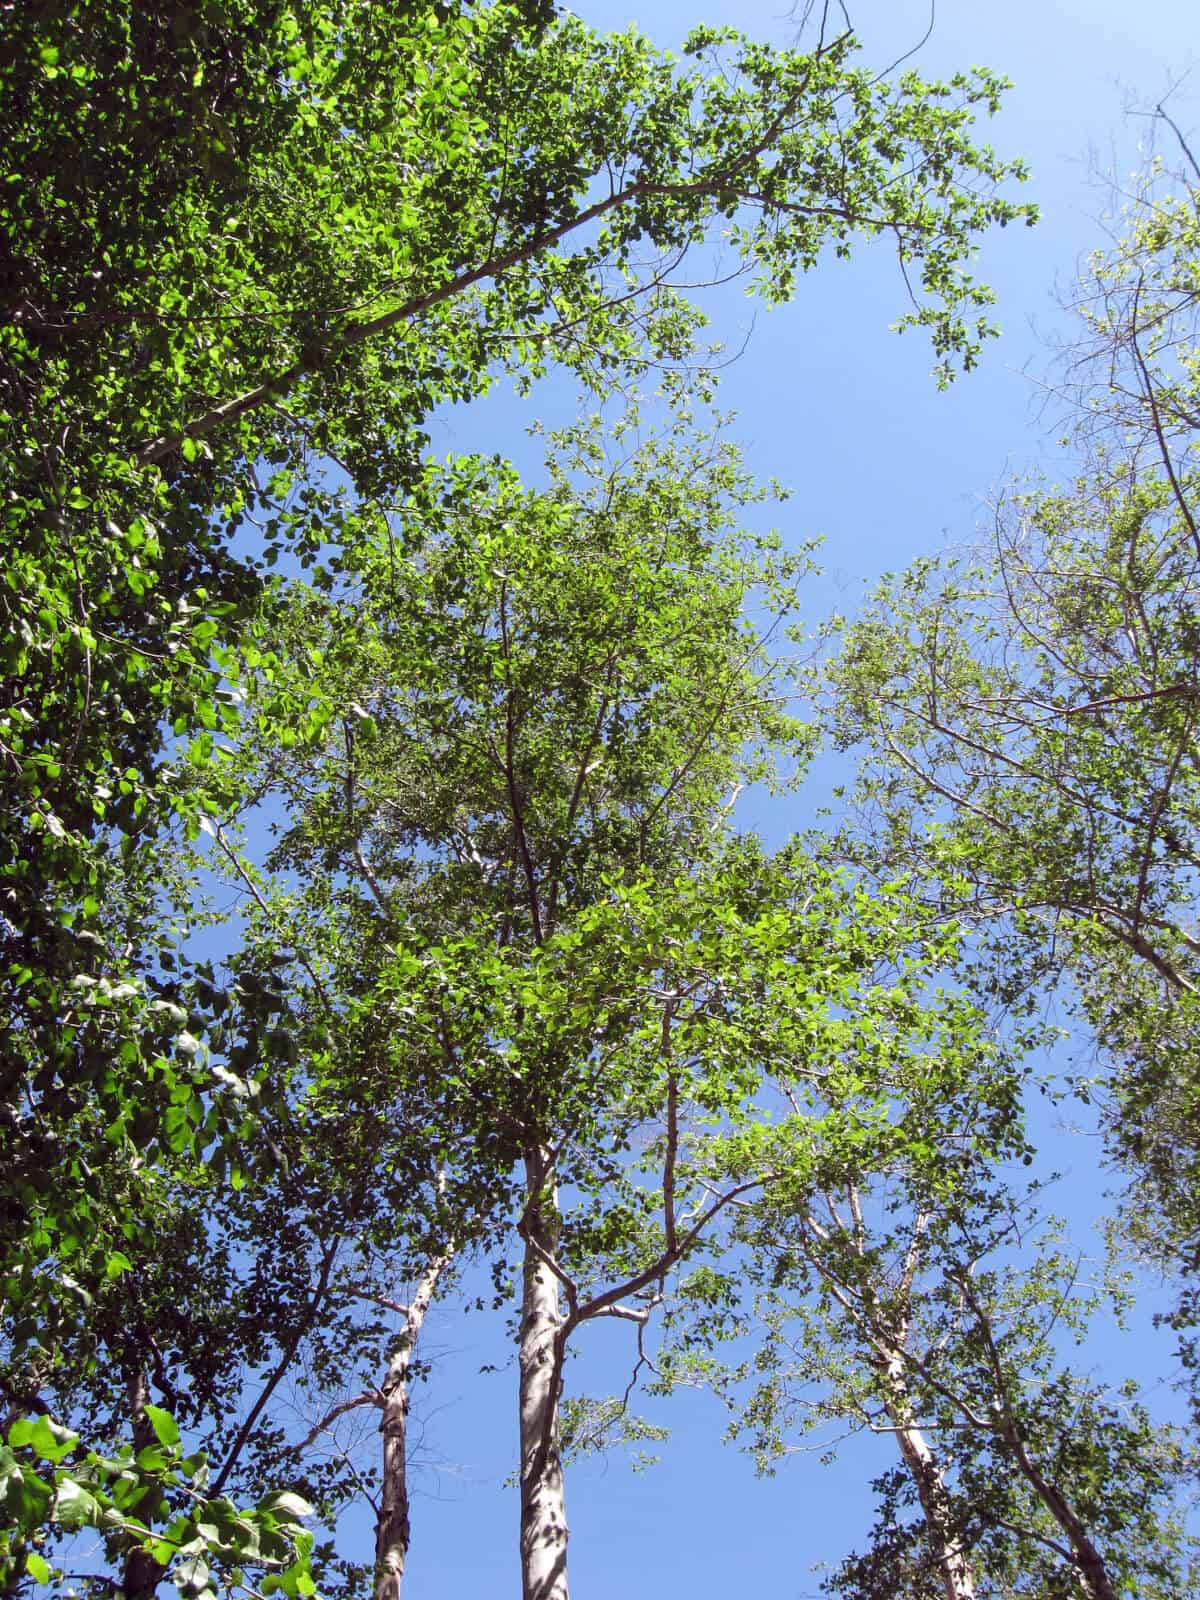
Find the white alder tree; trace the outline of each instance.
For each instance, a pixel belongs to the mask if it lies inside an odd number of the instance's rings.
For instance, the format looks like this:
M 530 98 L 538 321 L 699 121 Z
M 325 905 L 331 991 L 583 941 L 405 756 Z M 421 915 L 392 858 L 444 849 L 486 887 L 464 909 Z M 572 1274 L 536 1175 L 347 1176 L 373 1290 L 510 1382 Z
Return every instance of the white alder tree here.
M 318 1173 L 338 1167 L 370 1218 L 370 1256 L 393 1272 L 398 1259 L 427 1287 L 408 1302 L 383 1382 L 386 1466 L 374 1574 L 380 1600 L 399 1586 L 409 1533 L 399 1465 L 401 1386 L 436 1264 L 450 1251 L 491 1262 L 499 1286 L 516 1294 L 521 1562 L 525 1600 L 566 1600 L 568 1532 L 560 1438 L 565 1359 L 580 1330 L 599 1317 L 630 1322 L 637 1349 L 670 1281 L 744 1197 L 928 1140 L 945 1106 L 969 1099 L 983 1122 L 1010 1118 L 1011 1076 L 977 1071 L 989 1051 L 982 1016 L 960 996 L 934 994 L 928 976 L 951 956 L 954 935 L 913 916 L 899 893 L 871 896 L 793 843 L 774 853 L 733 827 L 731 798 L 742 783 L 804 758 L 811 735 L 786 713 L 787 673 L 746 613 L 788 616 L 808 559 L 743 531 L 739 517 L 759 498 L 728 443 L 696 429 L 684 392 L 671 389 L 665 425 L 639 438 L 636 412 L 618 426 L 615 465 L 591 420 L 551 439 L 548 490 L 530 493 L 507 467 L 468 462 L 427 474 L 408 507 L 417 535 L 406 544 L 387 530 L 345 562 L 330 592 L 283 585 L 270 624 L 303 671 L 263 683 L 242 764 L 256 794 L 274 792 L 285 811 L 252 916 L 246 955 L 287 982 L 305 1069 L 297 1107 Z M 308 739 L 282 750 L 273 737 L 280 705 L 305 692 L 330 708 Z M 366 1392 L 335 1397 L 334 1406 L 367 1404 Z

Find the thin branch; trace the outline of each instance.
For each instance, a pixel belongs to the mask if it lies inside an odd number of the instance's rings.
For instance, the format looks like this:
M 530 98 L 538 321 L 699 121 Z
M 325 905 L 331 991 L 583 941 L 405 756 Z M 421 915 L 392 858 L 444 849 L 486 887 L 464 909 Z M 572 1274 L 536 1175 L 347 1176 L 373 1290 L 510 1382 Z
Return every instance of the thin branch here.
M 917 1212 L 911 1237 L 906 1253 L 900 1276 L 899 1287 L 902 1294 L 907 1298 L 911 1290 L 917 1269 L 919 1265 L 921 1244 L 930 1220 L 930 1213 L 926 1210 L 922 1209 Z
M 543 1246 L 529 1226 L 529 1212 L 537 1203 L 535 1196 L 528 1201 L 521 1218 L 517 1224 L 517 1234 L 543 1265 L 547 1267 L 564 1289 L 570 1310 L 568 1320 L 574 1316 L 578 1303 L 578 1286 L 561 1267 L 552 1253 Z
M 1150 815 L 1143 846 L 1133 912 L 1133 925 L 1136 929 L 1140 923 L 1156 836 L 1170 797 L 1176 776 L 1187 747 L 1191 730 L 1191 717 L 1187 717 L 1173 756 Z
M 1197 160 L 1180 128 L 1174 120 L 1166 111 L 1161 101 L 1155 108 L 1155 114 L 1165 122 L 1171 128 L 1184 155 L 1195 173 L 1198 180 L 1200 180 L 1200 164 Z
M 515 696 L 512 680 L 512 656 L 507 614 L 507 579 L 501 579 L 499 613 L 504 661 L 506 691 L 505 702 L 505 750 L 502 768 L 505 778 L 513 824 L 514 836 L 524 875 L 535 943 L 541 944 L 543 935 L 537 880 L 525 826 L 523 807 L 515 770 L 516 716 Z
M 1063 1545 L 1047 1536 L 1008 1521 L 989 1511 L 979 1513 L 985 1521 L 1013 1533 L 1018 1536 L 1042 1544 L 1074 1566 L 1074 1556 L 1069 1547 Z
M 667 1065 L 667 1126 L 663 1165 L 662 1192 L 664 1227 L 664 1241 L 667 1255 L 673 1256 L 678 1248 L 675 1196 L 679 1133 L 678 1120 L 678 1082 L 672 1059 L 671 1024 L 675 1004 L 669 1003 L 664 1007 L 662 1024 L 661 1051 Z
M 563 832 L 564 839 L 570 836 L 583 795 L 587 777 L 591 769 L 592 756 L 599 742 L 611 702 L 611 696 L 607 693 L 602 700 L 579 761 L 567 810 L 566 821 Z M 550 883 L 547 904 L 547 928 L 552 931 L 555 923 L 561 884 L 560 872 L 562 864 L 560 860 Z M 606 670 L 611 680 L 613 659 L 610 655 Z
M 853 1223 L 853 1235 L 856 1250 L 860 1257 L 865 1254 L 866 1244 L 866 1234 L 860 1200 L 857 1185 L 852 1183 L 847 1188 L 847 1201 Z
M 636 1294 L 653 1282 L 662 1278 L 675 1263 L 684 1258 L 711 1221 L 741 1195 L 770 1183 L 778 1175 L 768 1174 L 758 1178 L 744 1181 L 718 1197 L 698 1218 L 691 1228 L 678 1240 L 674 1251 L 661 1253 L 652 1264 L 624 1282 L 603 1292 L 581 1306 L 562 1325 L 568 1332 L 584 1321 L 604 1312 L 615 1303 Z
M 222 826 L 213 820 L 210 824 L 213 838 L 234 867 L 239 877 L 260 909 L 274 928 L 277 934 L 283 935 L 284 931 L 280 928 L 274 912 L 246 868 L 240 857 L 227 841 Z M 286 946 L 291 949 L 311 980 L 327 1013 L 332 1014 L 333 1010 L 329 997 L 319 976 L 303 950 L 298 945 L 285 939 Z
M 629 1321 L 644 1327 L 649 1319 L 649 1309 L 644 1307 L 639 1309 L 616 1304 L 595 1313 L 596 1317 L 606 1316 Z
M 409 1312 L 408 1306 L 381 1295 L 372 1292 L 350 1289 L 345 1292 L 352 1298 L 376 1304 L 406 1318 Z
M 243 1449 L 253 1433 L 272 1395 L 293 1361 L 302 1340 L 312 1327 L 325 1299 L 334 1262 L 341 1240 L 336 1236 L 327 1246 L 323 1255 L 317 1283 L 305 1312 L 284 1347 L 280 1358 L 242 1424 L 209 1491 L 213 1499 L 220 1495 Z
M 311 1430 L 304 1440 L 290 1449 L 297 1455 L 307 1450 L 323 1432 L 327 1431 L 337 1419 L 353 1410 L 369 1405 L 382 1409 L 383 1401 L 378 1393 L 365 1392 L 334 1405 L 326 1414 Z
M 1065 708 L 1043 707 L 1057 717 L 1069 718 L 1120 705 L 1142 703 L 1157 699 L 1185 695 L 1194 697 L 1196 690 L 1192 684 L 1180 682 L 1163 688 L 1116 696 Z M 1024 703 L 1042 706 L 1035 700 L 1029 700 Z
M 343 718 L 342 724 L 347 765 L 344 784 L 348 823 L 356 861 L 364 880 L 385 916 L 390 918 L 392 914 L 390 902 L 370 864 L 362 845 L 355 818 L 356 800 L 356 785 L 353 752 L 353 735 L 348 719 Z
M 1144 274 L 1140 274 L 1134 292 L 1129 344 L 1142 381 L 1144 398 L 1150 409 L 1151 421 L 1162 464 L 1167 475 L 1177 506 L 1189 529 L 1195 549 L 1200 556 L 1200 530 L 1179 480 L 1166 436 L 1155 384 L 1141 350 L 1137 330 L 1137 319 Z

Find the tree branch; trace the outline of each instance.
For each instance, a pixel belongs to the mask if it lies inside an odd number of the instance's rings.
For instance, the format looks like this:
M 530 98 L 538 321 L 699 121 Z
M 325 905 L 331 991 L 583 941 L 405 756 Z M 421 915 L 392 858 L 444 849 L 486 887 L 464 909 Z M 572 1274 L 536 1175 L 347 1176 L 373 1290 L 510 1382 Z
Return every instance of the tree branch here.
M 220 1495 L 243 1449 L 250 1438 L 273 1393 L 294 1359 L 302 1340 L 314 1323 L 327 1293 L 332 1269 L 341 1240 L 336 1237 L 327 1245 L 323 1255 L 317 1283 L 305 1312 L 285 1345 L 280 1358 L 242 1424 L 209 1491 L 213 1499 Z
M 363 1393 L 334 1405 L 311 1430 L 304 1440 L 290 1449 L 297 1455 L 310 1448 L 320 1434 L 328 1430 L 337 1419 L 351 1411 L 369 1405 L 382 1408 L 384 1400 L 376 1393 Z

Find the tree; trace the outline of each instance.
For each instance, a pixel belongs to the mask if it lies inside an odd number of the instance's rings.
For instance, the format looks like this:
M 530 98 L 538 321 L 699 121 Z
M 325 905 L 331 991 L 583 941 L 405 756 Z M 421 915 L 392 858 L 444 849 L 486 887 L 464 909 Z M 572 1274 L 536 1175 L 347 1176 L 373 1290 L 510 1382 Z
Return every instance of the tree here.
M 246 628 L 263 576 L 230 554 L 229 537 L 245 515 L 261 517 L 301 557 L 330 542 L 354 543 L 420 475 L 421 422 L 439 402 L 478 395 L 501 368 L 528 382 L 553 358 L 596 377 L 681 353 L 694 316 L 667 288 L 674 265 L 711 224 L 727 220 L 736 254 L 778 299 L 827 244 L 845 253 L 854 234 L 887 233 L 929 296 L 911 315 L 930 326 L 940 358 L 972 360 L 987 294 L 960 271 L 978 229 L 1025 213 L 991 191 L 1018 171 L 968 141 L 973 112 L 996 105 L 1000 82 L 987 73 L 939 85 L 878 81 L 853 63 L 851 39 L 819 39 L 812 51 L 773 53 L 729 35 L 697 33 L 688 65 L 677 69 L 635 35 L 606 41 L 540 7 L 235 4 L 221 10 L 81 3 L 15 10 L 3 42 L 4 142 L 27 181 L 5 189 L 3 224 L 10 269 L 3 337 L 3 448 L 14 559 L 3 573 L 5 663 L 13 687 L 0 725 L 7 814 L 3 913 L 10 1206 L 21 1238 L 89 1235 L 99 1215 L 65 1164 L 49 1211 L 31 1154 L 42 1132 L 77 1142 L 127 1187 L 131 1150 L 96 1129 L 135 1126 L 140 1167 L 178 1155 L 162 1132 L 173 1096 L 192 1095 L 192 1119 L 208 1131 L 210 1079 L 146 1008 L 199 998 L 135 937 L 156 894 L 154 832 L 175 812 L 194 830 L 217 741 L 236 727 L 238 684 Z M 62 1023 L 64 994 L 76 978 L 94 981 L 88 1028 Z M 167 761 L 166 726 L 190 745 L 186 769 Z M 348 483 L 330 487 L 329 462 L 341 462 Z
M 320 742 L 281 753 L 273 743 L 271 685 L 260 702 L 266 732 L 247 754 L 252 794 L 273 783 L 288 805 L 269 864 L 279 888 L 259 895 L 248 956 L 284 975 L 306 1062 L 303 1109 L 347 1176 L 347 1150 L 371 1149 L 380 1259 L 474 1251 L 491 1260 L 502 1292 L 516 1273 L 522 1581 L 528 1600 L 567 1595 L 567 1528 L 558 1414 L 570 1341 L 596 1317 L 616 1317 L 636 1327 L 639 1351 L 669 1281 L 744 1196 L 923 1139 L 945 1100 L 968 1095 L 981 1119 L 1009 1120 L 1013 1091 L 1001 1073 L 976 1088 L 968 1080 L 986 1051 L 978 1012 L 953 997 L 914 999 L 914 988 L 948 951 L 943 935 L 922 939 L 897 896 L 872 902 L 793 846 L 773 857 L 729 826 L 730 798 L 741 782 L 805 751 L 809 735 L 780 709 L 781 672 L 745 616 L 751 605 L 786 614 L 806 561 L 741 531 L 736 515 L 757 497 L 731 447 L 692 429 L 688 409 L 639 443 L 634 415 L 615 431 L 624 459 L 608 462 L 596 418 L 551 438 L 548 490 L 529 493 L 504 466 L 432 474 L 412 509 L 423 534 L 406 552 L 381 537 L 328 597 L 299 585 L 281 589 L 278 629 L 314 694 L 344 709 Z M 885 954 L 907 966 L 890 986 L 876 981 Z M 432 1230 L 423 1194 L 445 1205 Z
M 121 1408 L 135 1441 L 116 1478 L 162 1522 L 195 1488 L 162 1465 L 137 1468 L 164 1399 L 152 1350 L 156 1318 L 190 1324 L 168 1297 L 167 1257 L 147 1242 L 177 1234 L 198 1264 L 201 1214 L 243 1179 L 272 1185 L 267 1121 L 287 1118 L 291 1055 L 284 994 L 249 970 L 233 994 L 182 949 L 192 887 L 163 872 L 164 840 L 220 813 L 229 782 L 221 745 L 236 734 L 244 678 L 294 675 L 255 626 L 265 574 L 230 551 L 245 516 L 304 561 L 334 543 L 351 552 L 422 488 L 423 421 L 438 403 L 477 396 L 505 369 L 526 383 L 555 359 L 594 384 L 686 355 L 695 316 L 669 285 L 684 250 L 720 225 L 767 296 L 783 299 L 826 244 L 845 255 L 855 237 L 887 233 L 924 297 L 911 316 L 930 328 L 940 365 L 973 360 L 988 296 L 962 269 L 979 229 L 1029 214 L 994 192 L 1019 170 L 969 142 L 972 114 L 996 106 L 1001 83 L 984 72 L 941 85 L 877 80 L 853 62 L 849 37 L 775 54 L 729 35 L 699 31 L 679 68 L 634 36 L 604 41 L 545 7 L 266 3 L 111 5 L 8 7 L 0 64 L 5 145 L 23 178 L 2 197 L 5 287 L 0 351 L 0 434 L 13 558 L 0 580 L 7 687 L 0 717 L 6 831 L 0 861 L 4 989 L 5 1293 L 12 1323 L 4 1376 L 16 1431 L 7 1482 L 30 1529 L 67 1502 L 76 1464 L 118 1459 L 78 1440 L 54 1466 L 62 1482 L 45 1493 L 28 1425 L 68 1383 L 69 1352 L 86 1351 L 87 1412 L 129 1366 Z M 286 1357 L 296 1330 L 232 1313 L 215 1347 L 193 1337 L 171 1359 L 201 1383 L 244 1342 Z M 279 692 L 280 740 L 320 741 L 335 712 Z M 168 1560 L 173 1542 L 125 1517 L 126 1584 L 138 1591 L 140 1554 Z M 147 1324 L 135 1341 L 113 1313 L 135 1281 Z M 214 1522 L 172 1520 L 198 1555 Z M 240 1030 L 230 1055 L 217 1040 L 232 1008 Z M 186 1289 L 204 1302 L 213 1280 L 199 1272 Z M 212 1546 L 222 1560 L 245 1547 L 221 1535 Z M 110 1509 L 93 1494 L 85 1517 L 100 1522 Z
M 700 1034 L 703 1001 L 669 997 L 672 963 L 658 895 L 673 873 L 701 868 L 719 847 L 720 800 L 746 759 L 745 741 L 788 729 L 770 694 L 770 671 L 741 613 L 753 585 L 785 597 L 798 565 L 739 535 L 730 514 L 753 496 L 730 448 L 710 439 L 691 444 L 681 421 L 670 438 L 636 449 L 622 471 L 606 464 L 594 422 L 557 441 L 550 493 L 532 496 L 504 469 L 434 478 L 420 504 L 424 537 L 408 555 L 379 542 L 356 586 L 354 635 L 341 630 L 342 607 L 296 594 L 290 625 L 315 636 L 333 698 L 352 709 L 321 749 L 281 760 L 266 739 L 262 753 L 297 809 L 276 861 L 308 886 L 287 921 L 332 966 L 321 987 L 337 996 L 337 1041 L 322 1069 L 322 1096 L 396 1125 L 440 1179 L 456 1207 L 455 1236 L 467 1246 L 503 1216 L 506 1247 L 520 1234 L 523 1559 L 528 1593 L 565 1593 L 565 1529 L 556 1414 L 566 1341 L 578 1325 L 600 1314 L 645 1315 L 622 1303 L 660 1278 L 687 1243 L 675 1214 L 681 1087 L 662 1181 L 663 1237 L 639 1260 L 631 1230 L 650 1204 L 623 1154 L 637 1129 L 658 1116 L 674 1009 Z M 614 1263 L 616 1282 L 588 1291 L 590 1236 Z M 348 1037 L 391 1041 L 364 1079 L 364 1050 L 347 1050 Z M 566 1232 L 555 1191 L 565 1182 L 584 1197 Z M 278 918 L 266 917 L 258 937 L 275 950 Z M 395 1241 L 408 1221 L 393 1208 L 383 1218 Z M 308 983 L 315 1021 L 329 1023 Z
M 763 1340 L 753 1363 L 754 1385 L 732 1427 L 748 1439 L 764 1471 L 817 1429 L 866 1429 L 894 1439 L 900 1461 L 878 1479 L 879 1509 L 869 1549 L 844 1560 L 826 1584 L 828 1591 L 861 1600 L 901 1594 L 922 1600 L 967 1600 L 1026 1595 L 1112 1600 L 1119 1594 L 1176 1596 L 1195 1582 L 1197 1551 L 1185 1535 L 1186 1485 L 1194 1466 L 1175 1430 L 1155 1424 L 1133 1385 L 1109 1386 L 1067 1364 L 1061 1346 L 1082 1341 L 1107 1292 L 1086 1282 L 1079 1256 L 1062 1250 L 1052 1228 L 1039 1224 L 1033 1205 L 992 1187 L 989 1173 L 961 1174 L 957 1183 L 906 1182 L 903 1157 L 875 1181 L 828 1187 L 799 1207 L 781 1208 L 769 1192 L 742 1225 Z
M 1143 1243 L 1161 1260 L 1189 1274 L 1197 1260 L 1195 1105 L 1197 1088 L 1195 881 L 1197 659 L 1196 364 L 1197 172 L 1154 163 L 1130 195 L 1114 245 L 1094 258 L 1078 292 L 1084 337 L 1067 370 L 1076 476 L 1066 489 L 1020 488 L 1005 493 L 997 507 L 991 548 L 983 557 L 924 561 L 883 587 L 866 616 L 848 628 L 830 675 L 829 722 L 841 744 L 866 750 L 859 793 L 884 870 L 925 872 L 934 898 L 977 921 L 992 991 L 1011 1000 L 1060 984 L 1100 1051 L 1111 1149 L 1135 1182 L 1129 1215 L 1152 1208 Z

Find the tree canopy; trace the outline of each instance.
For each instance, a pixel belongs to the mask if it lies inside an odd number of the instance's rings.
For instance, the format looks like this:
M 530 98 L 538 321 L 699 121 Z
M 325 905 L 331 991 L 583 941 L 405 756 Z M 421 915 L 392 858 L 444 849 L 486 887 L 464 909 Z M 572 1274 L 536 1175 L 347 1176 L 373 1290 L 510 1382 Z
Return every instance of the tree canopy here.
M 995 505 L 993 541 L 985 551 L 920 563 L 885 587 L 868 613 L 851 625 L 831 673 L 830 726 L 840 741 L 866 740 L 861 796 L 889 870 L 932 869 L 935 895 L 977 921 L 989 966 L 988 983 L 1011 1002 L 1062 983 L 1102 1056 L 1090 1090 L 1105 1104 L 1111 1147 L 1133 1180 L 1129 1224 L 1158 1259 L 1193 1272 L 1197 1261 L 1195 852 L 1197 660 L 1196 364 L 1197 170 L 1151 166 L 1127 196 L 1114 244 L 1091 261 L 1078 289 L 1080 336 L 1061 378 L 1076 475 L 1065 487 L 1017 484 Z
M 525 1600 L 566 1600 L 570 1458 L 625 1428 L 637 1382 L 706 1381 L 733 1405 L 764 1464 L 788 1447 L 795 1382 L 822 1384 L 821 1414 L 886 1424 L 901 1445 L 870 1547 L 831 1580 L 846 1595 L 1157 1594 L 1189 1579 L 1179 1506 L 1187 1449 L 1145 1410 L 1061 1360 L 1045 1317 L 1083 1327 L 1094 1305 L 1049 1248 L 1011 1285 L 990 1262 L 1016 1226 L 1008 1167 L 1032 1159 L 1021 1103 L 1038 1032 L 1019 1013 L 1028 985 L 1066 982 L 1113 1066 L 1113 1143 L 1168 1219 L 1169 1259 L 1193 1264 L 1191 809 L 1195 197 L 1144 196 L 1127 236 L 1095 268 L 1088 328 L 1119 383 L 1085 413 L 1086 457 L 1071 491 L 1022 495 L 982 577 L 919 567 L 851 631 L 831 672 L 833 737 L 871 747 L 861 784 L 881 823 L 875 832 L 765 840 L 739 822 L 742 789 L 796 784 L 820 736 L 797 712 L 807 679 L 785 655 L 812 553 L 757 526 L 765 502 L 718 413 L 690 285 L 698 252 L 774 304 L 868 245 L 895 257 L 899 324 L 927 330 L 940 384 L 974 365 L 992 326 L 971 258 L 984 231 L 1035 216 L 1013 193 L 1025 170 L 977 139 L 1006 84 L 983 68 L 940 80 L 863 65 L 854 33 L 811 24 L 787 50 L 700 25 L 675 59 L 634 30 L 605 36 L 542 1 L 53 0 L 0 10 L 0 128 L 10 163 L 1 197 L 0 448 L 6 492 L 0 721 L 1 1281 L 0 1587 L 150 1596 L 400 1595 L 414 1528 L 406 1460 L 414 1385 L 437 1377 L 420 1339 L 435 1301 L 509 1307 Z M 558 367 L 583 397 L 531 482 L 498 455 L 432 456 L 434 418 L 509 382 L 520 397 Z M 630 1389 L 605 1401 L 572 1384 L 572 1357 L 601 1318 L 628 1325 Z M 369 1415 L 383 1447 L 339 1442 Z

